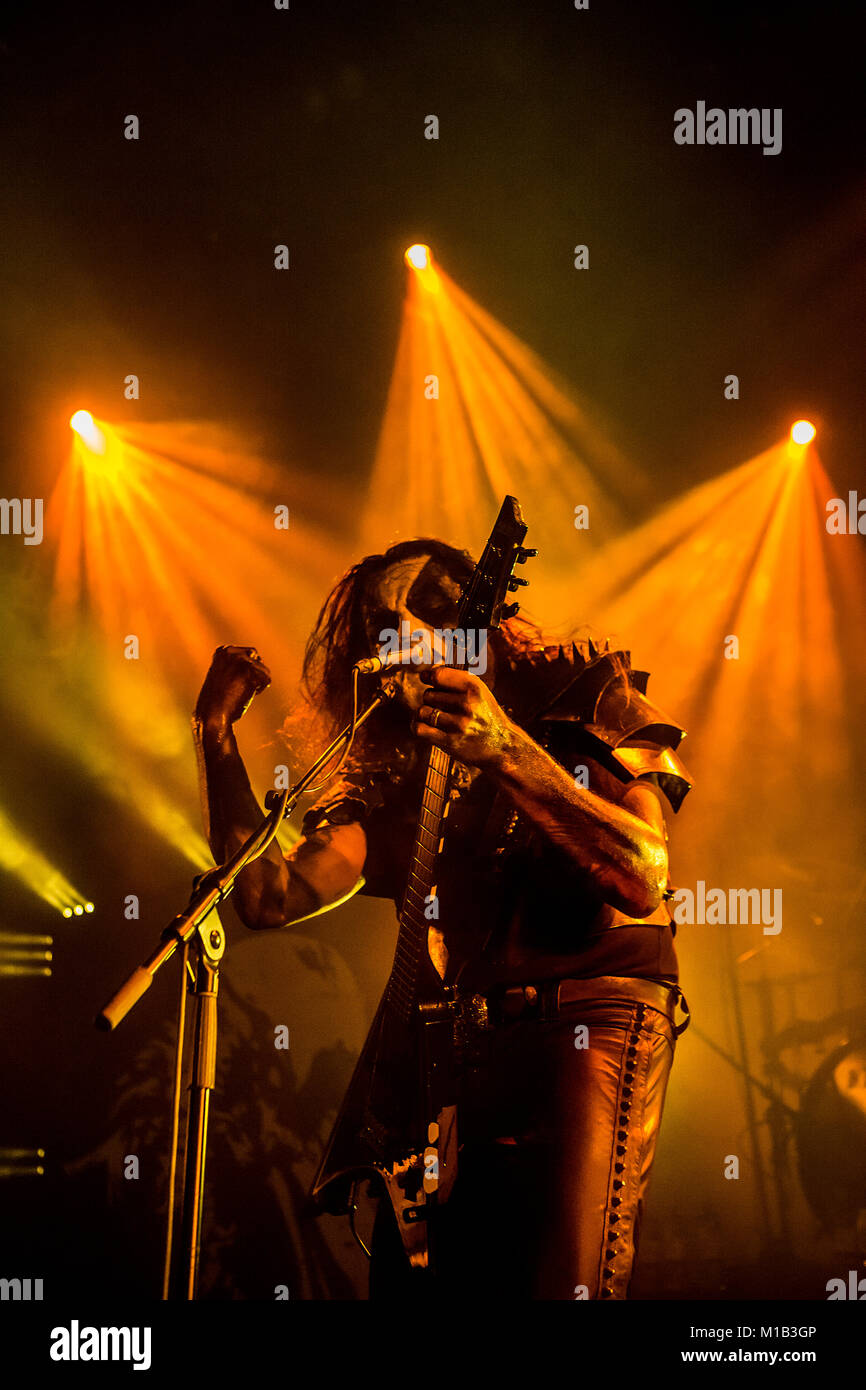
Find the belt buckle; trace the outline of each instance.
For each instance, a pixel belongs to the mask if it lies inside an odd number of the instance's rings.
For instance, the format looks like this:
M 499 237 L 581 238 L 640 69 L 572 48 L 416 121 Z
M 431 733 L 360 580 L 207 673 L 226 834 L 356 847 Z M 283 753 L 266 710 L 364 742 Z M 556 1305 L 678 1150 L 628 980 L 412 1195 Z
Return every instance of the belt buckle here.
M 459 997 L 454 1017 L 454 1036 L 457 1047 L 462 1048 L 468 1045 L 478 1033 L 486 1031 L 492 1027 L 487 998 L 482 993 Z
M 501 997 L 500 1008 L 502 1017 L 506 1022 L 520 1017 L 529 1010 L 536 1010 L 540 1000 L 540 993 L 538 988 L 533 985 L 513 987 L 506 989 Z

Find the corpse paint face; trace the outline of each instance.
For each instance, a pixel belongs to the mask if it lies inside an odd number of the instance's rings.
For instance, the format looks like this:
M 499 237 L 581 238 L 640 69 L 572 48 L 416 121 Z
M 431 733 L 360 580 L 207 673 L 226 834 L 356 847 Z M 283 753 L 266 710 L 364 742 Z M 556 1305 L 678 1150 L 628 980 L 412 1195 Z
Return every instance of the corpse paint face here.
M 427 553 L 392 564 L 372 586 L 368 597 L 365 627 L 371 654 L 378 650 L 384 631 L 391 630 L 401 632 L 401 624 L 407 622 L 413 631 L 425 631 L 432 635 L 435 631 L 453 628 L 457 622 L 460 588 L 441 563 Z M 421 707 L 425 690 L 418 672 L 411 667 L 401 666 L 388 671 L 388 677 L 396 680 L 403 700 L 415 712 Z

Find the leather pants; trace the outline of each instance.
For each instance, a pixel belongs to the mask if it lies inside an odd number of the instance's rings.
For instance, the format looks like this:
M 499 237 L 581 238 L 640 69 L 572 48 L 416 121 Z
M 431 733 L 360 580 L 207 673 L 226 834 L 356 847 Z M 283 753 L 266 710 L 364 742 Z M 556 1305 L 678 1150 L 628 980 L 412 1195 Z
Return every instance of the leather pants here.
M 461 1078 L 458 1108 L 459 1159 L 457 1180 L 448 1202 L 434 1212 L 431 1224 L 432 1270 L 411 1271 L 405 1258 L 390 1203 L 381 1199 L 373 1234 L 370 1299 L 438 1298 L 467 1301 L 508 1298 L 525 1300 L 624 1299 L 627 1295 L 676 1038 L 673 1017 L 678 991 L 661 989 L 656 1008 L 630 995 L 628 980 L 611 980 L 607 999 L 604 980 L 580 981 L 593 995 L 538 1009 L 476 1036 Z

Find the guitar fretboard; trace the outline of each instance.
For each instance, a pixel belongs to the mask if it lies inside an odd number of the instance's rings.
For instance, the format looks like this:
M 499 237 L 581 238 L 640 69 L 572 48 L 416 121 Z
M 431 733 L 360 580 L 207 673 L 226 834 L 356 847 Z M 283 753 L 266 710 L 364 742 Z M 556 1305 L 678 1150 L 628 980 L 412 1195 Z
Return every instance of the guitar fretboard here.
M 420 812 L 410 864 L 407 884 L 399 919 L 399 929 L 394 961 L 386 992 L 389 1005 L 403 1020 L 408 1021 L 418 1000 L 419 969 L 423 951 L 427 952 L 427 938 L 430 922 L 425 913 L 428 899 L 436 882 L 436 863 L 442 832 L 442 823 L 448 795 L 448 786 L 452 760 L 441 748 L 433 747 L 430 751 Z

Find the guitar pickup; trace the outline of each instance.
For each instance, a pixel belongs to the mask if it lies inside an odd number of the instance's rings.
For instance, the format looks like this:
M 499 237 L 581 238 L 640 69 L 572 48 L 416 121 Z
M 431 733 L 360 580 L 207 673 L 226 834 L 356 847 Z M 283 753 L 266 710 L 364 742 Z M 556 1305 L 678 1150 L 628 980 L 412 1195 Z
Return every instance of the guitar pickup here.
M 405 1207 L 402 1213 L 402 1219 L 408 1224 L 415 1224 L 427 1220 L 427 1212 L 424 1206 L 417 1206 L 415 1207 Z
M 455 1002 L 451 1000 L 420 1002 L 417 1007 L 419 1017 L 423 1020 L 449 1017 L 454 1014 Z

